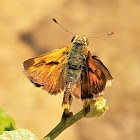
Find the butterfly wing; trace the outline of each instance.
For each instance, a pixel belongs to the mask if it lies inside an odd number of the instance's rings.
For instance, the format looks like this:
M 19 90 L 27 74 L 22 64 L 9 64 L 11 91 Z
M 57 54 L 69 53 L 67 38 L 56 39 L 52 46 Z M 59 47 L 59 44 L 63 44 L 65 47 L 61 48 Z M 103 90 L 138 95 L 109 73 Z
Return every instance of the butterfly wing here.
M 86 64 L 83 69 L 81 77 L 81 99 L 93 98 L 93 94 L 91 94 L 90 89 L 90 80 L 89 75 L 88 68 L 87 64 Z
M 35 84 L 36 86 L 41 87 L 45 90 L 52 94 L 55 94 L 60 92 L 64 90 L 65 86 L 65 75 L 67 64 L 66 66 L 67 61 L 67 57 L 68 47 L 64 47 L 64 48 L 58 50 L 54 52 L 40 56 L 41 57 L 32 58 L 28 60 L 27 60 L 23 63 L 24 71 L 24 72 L 31 82 Z
M 84 71 L 83 69 L 82 76 L 82 88 L 81 86 L 82 90 L 81 97 L 83 99 L 89 98 L 93 98 L 94 96 L 92 95 L 98 95 L 98 93 L 101 93 L 104 89 L 106 85 L 107 81 L 111 81 L 113 79 L 111 75 L 108 70 L 100 60 L 95 56 L 91 56 L 90 50 L 88 53 L 87 62 L 87 66 L 86 66 Z
M 98 68 L 103 72 L 106 78 L 106 86 L 112 85 L 111 84 L 111 83 L 113 79 L 113 77 L 111 75 L 109 71 L 105 66 L 96 56 L 92 56 L 93 60 L 93 61 Z

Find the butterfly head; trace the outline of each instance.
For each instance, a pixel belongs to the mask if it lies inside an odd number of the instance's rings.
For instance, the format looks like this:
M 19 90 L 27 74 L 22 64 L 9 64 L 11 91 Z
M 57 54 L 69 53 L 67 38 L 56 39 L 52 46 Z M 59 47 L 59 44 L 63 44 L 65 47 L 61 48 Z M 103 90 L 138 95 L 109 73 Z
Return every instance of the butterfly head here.
M 88 39 L 84 36 L 79 36 L 77 35 L 73 37 L 71 41 L 72 43 L 77 44 L 88 45 L 89 44 Z

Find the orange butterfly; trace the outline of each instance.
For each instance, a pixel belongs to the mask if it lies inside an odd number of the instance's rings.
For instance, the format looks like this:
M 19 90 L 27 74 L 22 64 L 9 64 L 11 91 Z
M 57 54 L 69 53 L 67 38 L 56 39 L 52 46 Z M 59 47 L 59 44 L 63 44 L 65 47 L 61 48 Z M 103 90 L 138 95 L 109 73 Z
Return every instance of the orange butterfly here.
M 84 36 L 77 36 L 77 35 L 72 38 L 70 46 L 62 48 L 54 52 L 40 56 L 41 57 L 32 58 L 28 60 L 27 60 L 23 63 L 24 71 L 24 72 L 31 82 L 35 84 L 38 87 L 40 87 L 45 90 L 49 93 L 54 95 L 63 92 L 64 94 L 62 105 L 65 107 L 63 108 L 69 108 L 70 100 L 72 96 L 77 97 L 75 98 L 83 100 L 87 99 L 91 99 L 95 97 L 100 96 L 102 91 L 103 91 L 108 81 L 110 81 L 113 79 L 110 73 L 106 67 L 104 65 L 96 56 L 92 56 L 90 52 L 87 48 L 88 44 L 88 39 Z

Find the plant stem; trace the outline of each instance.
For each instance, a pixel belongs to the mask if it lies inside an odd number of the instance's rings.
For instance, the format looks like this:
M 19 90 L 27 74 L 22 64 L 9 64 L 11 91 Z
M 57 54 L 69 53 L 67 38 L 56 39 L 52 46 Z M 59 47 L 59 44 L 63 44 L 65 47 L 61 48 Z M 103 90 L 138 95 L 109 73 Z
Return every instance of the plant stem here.
M 62 118 L 60 122 L 50 133 L 45 136 L 42 140 L 53 140 L 54 139 L 62 132 L 68 127 L 75 123 L 77 121 L 84 117 L 84 113 L 85 115 L 84 110 L 83 108 L 82 110 L 73 116 L 65 117 L 62 116 Z
M 105 111 L 109 108 L 106 105 L 106 101 L 103 97 L 99 97 L 99 98 L 95 100 L 93 99 L 94 100 L 85 101 L 84 104 L 83 109 L 79 112 L 73 116 L 72 112 L 69 112 L 69 109 L 64 109 L 64 110 L 61 121 L 60 122 L 49 134 L 45 136 L 42 140 L 52 140 L 54 139 L 62 132 L 67 128 L 79 120 L 84 117 L 88 118 L 95 117 L 99 117 L 105 113 Z

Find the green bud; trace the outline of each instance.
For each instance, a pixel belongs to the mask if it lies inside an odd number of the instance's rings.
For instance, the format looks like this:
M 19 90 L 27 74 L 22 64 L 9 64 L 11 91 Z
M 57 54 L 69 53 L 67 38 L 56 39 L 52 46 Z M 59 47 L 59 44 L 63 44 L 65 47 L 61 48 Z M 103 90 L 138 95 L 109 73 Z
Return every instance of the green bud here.
M 105 112 L 107 109 L 108 111 L 108 107 L 106 105 L 106 99 L 103 98 L 103 97 L 99 97 L 95 99 L 87 100 L 85 101 L 84 104 L 83 108 L 85 109 L 85 117 L 87 118 L 94 117 L 98 117 L 102 116 Z

